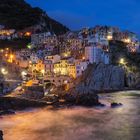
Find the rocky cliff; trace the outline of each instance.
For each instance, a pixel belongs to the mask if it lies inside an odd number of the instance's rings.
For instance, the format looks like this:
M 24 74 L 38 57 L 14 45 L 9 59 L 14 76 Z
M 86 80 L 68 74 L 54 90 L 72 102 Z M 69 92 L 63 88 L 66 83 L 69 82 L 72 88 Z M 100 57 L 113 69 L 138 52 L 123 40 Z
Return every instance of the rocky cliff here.
M 74 86 L 72 90 L 71 89 L 72 93 L 74 91 L 80 93 L 90 93 L 96 91 L 101 91 L 116 90 L 120 90 L 124 88 L 125 86 L 125 72 L 123 68 L 117 66 L 109 65 L 105 65 L 101 63 L 101 64 L 94 66 L 90 66 L 80 79 L 78 79 L 78 83 L 77 81 L 75 88 Z

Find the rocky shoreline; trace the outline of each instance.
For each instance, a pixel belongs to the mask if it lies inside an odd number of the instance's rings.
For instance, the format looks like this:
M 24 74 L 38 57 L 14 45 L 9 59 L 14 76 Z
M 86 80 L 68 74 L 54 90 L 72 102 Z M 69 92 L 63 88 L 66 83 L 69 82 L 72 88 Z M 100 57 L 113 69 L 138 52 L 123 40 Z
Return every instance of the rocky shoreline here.
M 20 110 L 31 107 L 42 107 L 47 105 L 47 103 L 39 101 L 32 100 L 19 98 L 13 97 L 0 97 L 0 110 L 12 109 L 15 110 Z
M 83 106 L 87 107 L 96 106 L 104 106 L 99 102 L 98 95 L 89 93 L 87 94 L 79 94 L 75 96 L 71 95 L 72 94 L 67 94 L 59 96 L 57 95 L 53 95 L 47 96 L 40 100 L 33 100 L 21 98 L 11 97 L 0 97 L 0 115 L 6 115 L 13 114 L 18 110 L 23 110 L 29 108 L 35 108 L 46 107 L 51 105 L 52 107 L 57 109 L 58 108 L 64 107 L 77 106 Z
M 95 93 L 101 93 L 99 94 L 107 93 L 116 92 L 121 90 L 112 90 L 107 91 L 103 90 L 105 91 L 96 92 L 90 93 L 92 92 L 83 93 L 85 94 L 78 93 L 74 92 L 76 93 L 58 94 L 51 94 L 41 99 L 32 99 L 13 97 L 5 97 L 1 96 L 0 99 L 0 116 L 4 115 L 8 115 L 15 114 L 16 111 L 20 110 L 24 110 L 28 108 L 39 108 L 51 106 L 54 109 L 64 108 L 68 107 L 77 106 L 91 107 L 96 106 L 104 107 L 105 105 L 99 102 L 99 98 L 97 94 Z M 129 90 L 134 90 L 132 89 L 126 89 Z M 121 91 L 123 91 L 122 89 Z

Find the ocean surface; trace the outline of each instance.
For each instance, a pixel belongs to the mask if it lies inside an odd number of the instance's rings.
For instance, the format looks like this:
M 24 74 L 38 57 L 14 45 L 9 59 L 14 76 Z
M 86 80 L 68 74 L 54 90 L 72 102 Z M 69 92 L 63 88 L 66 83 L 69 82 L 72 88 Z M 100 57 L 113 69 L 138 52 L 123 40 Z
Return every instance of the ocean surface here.
M 66 109 L 52 110 L 48 108 L 28 110 L 16 113 L 16 115 L 6 116 L 0 118 L 0 129 L 4 131 L 4 140 L 140 140 L 140 91 L 125 91 L 120 92 L 105 94 L 100 94 L 100 101 L 107 106 L 102 108 L 95 107 L 91 108 L 77 107 L 68 108 Z M 119 102 L 123 104 L 123 106 L 115 108 L 110 108 L 110 102 Z

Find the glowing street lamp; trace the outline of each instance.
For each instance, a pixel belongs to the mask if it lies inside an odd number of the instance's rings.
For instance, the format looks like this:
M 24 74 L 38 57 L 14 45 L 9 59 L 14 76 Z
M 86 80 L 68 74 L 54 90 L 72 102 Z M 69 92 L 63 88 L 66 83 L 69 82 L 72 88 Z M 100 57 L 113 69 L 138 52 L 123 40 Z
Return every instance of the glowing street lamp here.
M 13 59 L 14 55 L 13 56 L 11 53 L 10 58 Z
M 126 43 L 130 43 L 131 42 L 130 38 L 125 38 L 127 39 L 124 39 L 125 44 Z
M 27 45 L 27 48 L 30 49 L 33 47 L 31 45 Z
M 124 58 L 121 58 L 119 62 L 120 64 L 124 65 L 125 63 L 125 62 Z
M 41 71 L 41 72 L 44 76 L 45 71 L 43 68 Z
M 13 61 L 14 55 L 12 53 L 9 57 L 9 58 L 8 62 L 12 63 Z
M 9 73 L 4 69 L 6 68 L 2 68 L 1 71 L 2 74 L 5 75 Z
M 65 55 L 63 56 L 68 57 L 68 54 L 66 53 L 63 54 Z
M 82 59 L 85 60 L 85 57 L 83 55 Z
M 21 74 L 23 77 L 27 75 L 28 74 L 24 71 L 22 71 Z
M 7 55 L 9 54 L 5 54 L 5 57 L 9 56 Z
M 114 38 L 110 35 L 108 35 L 107 38 L 108 40 L 112 40 Z
M 2 49 L 0 51 L 2 53 L 5 51 Z

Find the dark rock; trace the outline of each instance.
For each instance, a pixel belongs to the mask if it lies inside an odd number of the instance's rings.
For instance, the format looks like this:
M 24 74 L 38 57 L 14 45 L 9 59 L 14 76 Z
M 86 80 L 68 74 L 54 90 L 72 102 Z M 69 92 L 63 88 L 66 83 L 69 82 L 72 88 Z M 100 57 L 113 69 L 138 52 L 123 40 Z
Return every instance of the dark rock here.
M 47 101 L 48 104 L 50 101 L 50 103 L 54 103 L 59 102 L 59 97 L 54 95 L 49 95 L 45 97 L 44 98 L 43 100 Z
M 47 106 L 47 103 L 45 102 L 33 100 L 26 99 L 22 99 L 14 97 L 0 97 L 0 110 L 20 110 L 33 107 L 42 107 Z
M 95 94 L 91 94 L 89 93 L 87 94 L 83 95 L 85 94 L 80 94 L 76 99 L 76 103 L 77 105 L 90 106 L 98 105 L 99 104 L 98 100 L 98 96 Z
M 5 111 L 0 111 L 0 116 L 3 115 L 11 115 L 16 113 L 12 110 L 3 110 Z
M 117 103 L 113 102 L 112 104 L 111 102 L 111 106 L 112 108 L 122 106 L 122 103 Z
M 76 95 L 72 94 L 66 94 L 64 98 L 66 102 L 74 105 L 89 106 L 94 106 L 99 105 L 98 96 L 97 94 L 89 93 L 85 94 L 87 93 L 83 94 L 74 94 Z
M 0 130 L 0 140 L 3 140 L 3 132 L 4 131 Z
M 105 107 L 106 105 L 101 103 L 100 102 L 98 106 L 101 107 Z

